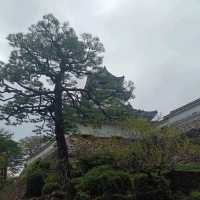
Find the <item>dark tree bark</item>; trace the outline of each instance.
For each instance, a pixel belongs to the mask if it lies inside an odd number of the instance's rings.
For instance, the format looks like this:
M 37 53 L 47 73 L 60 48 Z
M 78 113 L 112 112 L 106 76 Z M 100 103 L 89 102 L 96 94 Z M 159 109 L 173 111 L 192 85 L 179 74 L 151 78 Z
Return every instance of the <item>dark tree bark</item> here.
M 7 180 L 7 168 L 6 166 L 3 170 L 3 177 L 4 181 Z
M 58 150 L 58 168 L 60 169 L 61 175 L 61 181 L 62 179 L 65 185 L 67 182 L 70 178 L 70 169 L 69 160 L 68 149 L 65 137 L 64 128 L 64 124 L 63 107 L 62 92 L 63 94 L 62 85 L 62 72 L 60 72 L 57 78 L 57 80 L 55 86 L 55 109 L 54 107 L 55 113 L 55 132 Z

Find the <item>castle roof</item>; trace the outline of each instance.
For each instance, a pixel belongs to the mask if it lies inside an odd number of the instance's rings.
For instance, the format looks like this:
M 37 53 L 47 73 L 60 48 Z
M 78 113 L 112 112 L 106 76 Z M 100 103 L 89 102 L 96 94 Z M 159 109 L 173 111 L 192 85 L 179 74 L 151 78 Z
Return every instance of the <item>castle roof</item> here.
M 95 87 L 102 86 L 103 78 L 107 78 L 107 80 L 112 81 L 118 82 L 118 84 L 122 84 L 124 80 L 124 76 L 120 76 L 120 77 L 115 76 L 111 73 L 108 71 L 106 67 L 104 67 L 97 70 L 97 71 L 88 75 L 85 87 L 86 88 L 91 87 L 89 86 Z
M 89 74 L 86 83 L 85 88 L 89 89 L 90 90 L 100 89 L 109 91 L 121 89 L 123 90 L 122 88 L 124 84 L 124 76 L 122 76 L 118 77 L 109 72 L 106 67 L 104 67 L 93 73 Z M 157 115 L 157 111 L 145 111 L 137 109 L 134 109 L 131 104 L 125 105 L 124 103 L 124 105 L 128 110 L 128 111 L 132 116 L 144 118 L 150 121 Z M 122 94 L 115 94 L 117 98 L 119 98 L 124 101 L 127 101 L 129 98 L 129 92 L 125 93 L 127 92 L 123 91 Z
M 196 105 L 200 105 L 200 98 L 199 98 L 195 100 L 180 107 L 170 112 L 169 114 L 165 116 L 163 120 L 166 120 L 181 113 L 191 109 L 192 108 L 198 106 Z

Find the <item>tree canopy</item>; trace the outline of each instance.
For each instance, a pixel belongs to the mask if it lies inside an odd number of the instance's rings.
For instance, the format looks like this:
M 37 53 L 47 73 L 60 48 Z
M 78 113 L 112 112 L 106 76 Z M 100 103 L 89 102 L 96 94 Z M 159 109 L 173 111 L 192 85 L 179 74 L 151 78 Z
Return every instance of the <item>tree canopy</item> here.
M 12 119 L 18 119 L 13 123 L 18 123 L 30 121 L 41 121 L 48 120 L 51 118 L 55 119 L 55 115 L 54 111 L 57 87 L 58 83 L 60 84 L 59 91 L 62 92 L 62 103 L 77 105 L 80 98 L 80 93 L 85 91 L 83 89 L 77 88 L 78 84 L 77 79 L 80 79 L 87 75 L 92 69 L 99 67 L 102 61 L 102 57 L 100 54 L 105 50 L 97 37 L 93 37 L 89 34 L 82 34 L 79 38 L 76 34 L 73 28 L 67 23 L 62 24 L 52 15 L 50 14 L 43 17 L 43 20 L 39 21 L 36 25 L 32 25 L 27 33 L 10 34 L 7 39 L 13 49 L 10 55 L 8 63 L 1 62 L 0 68 L 1 88 L 1 99 L 4 103 L 1 108 L 2 117 L 11 122 Z M 30 118 L 32 114 L 34 117 Z
M 0 109 L 1 113 L 0 115 L 1 119 L 5 119 L 10 124 L 20 124 L 24 122 L 43 122 L 41 128 L 45 127 L 45 124 L 48 123 L 54 127 L 58 149 L 58 156 L 60 160 L 59 168 L 61 172 L 62 179 L 66 182 L 66 176 L 70 176 L 70 171 L 67 145 L 65 140 L 64 119 L 64 106 L 71 108 L 76 108 L 78 112 L 81 99 L 83 96 L 96 102 L 88 90 L 80 86 L 79 81 L 89 73 L 101 67 L 102 61 L 102 55 L 104 48 L 98 37 L 94 37 L 90 34 L 85 33 L 78 36 L 73 28 L 67 23 L 60 23 L 58 19 L 51 14 L 47 14 L 39 22 L 29 27 L 27 33 L 10 34 L 7 39 L 12 48 L 9 59 L 7 63 L 0 62 L 0 98 L 1 102 Z M 98 104 L 99 109 L 102 106 Z

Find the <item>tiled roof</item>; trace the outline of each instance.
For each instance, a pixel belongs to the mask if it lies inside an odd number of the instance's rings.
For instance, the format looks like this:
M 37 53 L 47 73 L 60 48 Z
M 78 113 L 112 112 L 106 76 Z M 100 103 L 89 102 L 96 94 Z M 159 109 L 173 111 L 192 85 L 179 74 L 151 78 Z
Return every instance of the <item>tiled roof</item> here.
M 200 98 L 198 99 L 197 99 L 187 104 L 185 104 L 185 105 L 178 108 L 172 111 L 167 115 L 164 117 L 164 120 L 174 116 L 185 111 L 190 109 L 196 106 L 196 105 L 200 105 Z

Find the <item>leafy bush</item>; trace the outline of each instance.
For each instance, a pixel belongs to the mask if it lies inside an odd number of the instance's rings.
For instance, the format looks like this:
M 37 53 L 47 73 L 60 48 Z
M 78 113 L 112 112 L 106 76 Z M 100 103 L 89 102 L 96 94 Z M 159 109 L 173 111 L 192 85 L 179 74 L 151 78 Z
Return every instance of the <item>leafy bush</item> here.
M 136 199 L 139 200 L 167 200 L 171 199 L 171 192 L 170 190 L 168 181 L 163 177 L 159 176 L 153 176 L 145 175 L 146 174 L 135 177 L 134 184 L 135 182 L 135 189 Z
M 182 164 L 177 164 L 176 169 L 176 171 L 192 172 L 200 172 L 200 167 L 198 163 L 186 163 Z
M 90 198 L 88 194 L 82 192 L 78 192 L 80 193 L 76 193 L 78 194 L 76 195 L 75 200 L 90 200 Z
M 182 200 L 185 199 L 186 200 L 187 199 L 186 194 L 182 193 L 184 192 L 178 191 L 176 191 L 172 193 L 172 199 L 178 200 Z
M 132 186 L 129 174 L 125 172 L 112 169 L 110 166 L 100 166 L 95 168 L 94 168 L 82 177 L 74 181 L 75 186 L 77 190 L 77 191 L 85 193 L 89 195 L 92 199 L 96 197 L 104 195 L 123 194 L 123 195 L 127 194 L 132 190 Z
M 42 189 L 44 185 L 44 181 L 43 176 L 40 172 L 36 171 L 36 172 L 31 174 L 31 175 L 27 177 L 26 192 L 26 196 L 29 197 L 36 197 L 41 196 L 42 192 Z
M 52 174 L 48 174 L 47 178 L 45 179 L 45 183 L 59 183 L 60 180 L 58 174 L 56 173 L 50 173 Z
M 135 197 L 132 195 L 127 195 L 116 194 L 112 195 L 104 195 L 96 198 L 95 200 L 135 200 Z
M 57 183 L 46 183 L 43 188 L 42 190 L 42 194 L 51 194 L 52 192 L 61 190 L 61 186 Z
M 180 157 L 186 154 L 185 150 L 191 148 L 187 145 L 189 144 L 185 137 L 174 129 L 169 128 L 157 129 L 156 127 L 156 129 L 143 136 L 140 140 L 135 140 L 132 144 L 130 157 L 131 157 L 132 166 L 135 171 L 142 172 L 140 171 L 153 172 L 159 172 L 159 173 L 164 170 L 170 170 L 170 171 L 174 169 L 177 163 L 175 157 Z
M 192 200 L 200 200 L 200 192 L 199 191 L 196 191 L 192 192 L 190 196 L 191 196 Z
M 85 173 L 89 171 L 89 170 L 95 167 L 103 165 L 112 165 L 114 161 L 114 159 L 112 155 L 107 152 L 108 153 L 101 153 L 91 154 L 87 156 L 82 157 L 79 161 L 81 170 L 84 174 Z
M 135 196 L 133 195 L 123 195 L 115 194 L 115 196 L 114 194 L 110 200 L 113 200 L 111 199 L 116 200 L 134 200 L 135 198 Z
M 24 174 L 27 180 L 26 187 L 26 196 L 31 197 L 33 197 L 40 196 L 42 192 L 42 189 L 45 183 L 45 181 L 44 181 L 47 175 L 48 171 L 50 167 L 50 163 L 48 161 L 44 161 L 38 160 L 28 166 L 25 170 Z
M 39 171 L 44 174 L 48 171 L 46 170 L 49 170 L 50 166 L 50 162 L 46 161 L 38 160 L 36 161 L 31 164 L 26 168 L 24 174 L 25 172 L 25 176 L 29 176 L 33 174 L 35 171 Z

